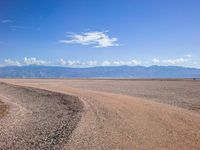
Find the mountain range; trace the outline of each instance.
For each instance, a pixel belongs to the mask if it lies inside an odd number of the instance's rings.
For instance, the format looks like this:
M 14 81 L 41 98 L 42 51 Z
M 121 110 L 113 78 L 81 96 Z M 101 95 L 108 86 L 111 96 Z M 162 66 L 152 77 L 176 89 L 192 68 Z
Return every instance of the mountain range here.
M 34 66 L 30 65 L 32 66 L 13 66 L 1 67 L 0 70 L 0 78 L 200 78 L 200 69 L 194 68 L 190 68 L 175 66 L 152 66 L 148 67 L 142 66 L 110 66 L 100 67 L 78 68 L 63 67 L 49 66 Z

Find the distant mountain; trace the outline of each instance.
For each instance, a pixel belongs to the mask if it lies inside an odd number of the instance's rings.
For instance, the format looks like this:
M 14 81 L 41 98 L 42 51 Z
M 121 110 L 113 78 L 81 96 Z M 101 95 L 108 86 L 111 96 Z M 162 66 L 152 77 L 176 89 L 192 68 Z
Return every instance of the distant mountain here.
M 140 66 L 127 66 L 101 67 L 79 68 L 56 67 L 48 66 L 26 66 L 18 67 L 14 66 L 11 66 L 7 67 L 1 67 L 0 70 L 0 78 L 200 78 L 200 69 L 193 68 L 189 68 L 173 66 L 152 66 L 148 67 Z

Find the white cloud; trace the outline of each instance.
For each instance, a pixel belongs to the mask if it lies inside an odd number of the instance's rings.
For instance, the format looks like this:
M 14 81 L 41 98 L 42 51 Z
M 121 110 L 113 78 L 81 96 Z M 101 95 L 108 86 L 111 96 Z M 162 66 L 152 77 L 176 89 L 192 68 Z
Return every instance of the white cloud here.
M 110 62 L 110 64 L 119 66 L 120 65 L 124 65 L 126 63 L 123 61 L 112 61 L 114 62 Z
M 186 62 L 188 64 L 192 63 L 191 62 L 192 55 L 190 54 L 186 54 L 188 55 L 184 55 L 184 56 L 179 58 L 175 58 L 171 59 L 172 58 L 164 59 L 158 59 L 156 58 L 152 59 L 152 63 L 154 64 L 165 65 L 186 65 Z
M 77 66 L 81 65 L 81 62 L 78 60 L 68 60 L 67 63 L 68 66 Z
M 69 60 L 59 59 L 58 61 L 58 65 L 65 66 L 75 66 L 84 67 L 99 66 L 115 66 L 128 65 L 132 66 L 130 65 L 137 65 L 141 64 L 141 62 L 137 60 L 134 59 L 129 61 L 123 61 L 119 60 L 113 61 L 106 61 L 108 60 L 100 62 L 94 60 L 86 61 L 73 60 Z
M 117 66 L 126 65 L 131 66 L 135 65 L 139 65 L 142 63 L 140 61 L 133 59 L 134 60 L 126 61 L 117 60 L 113 61 L 104 61 L 100 64 L 103 66 Z
M 19 61 L 15 61 L 10 59 L 6 59 L 4 60 L 5 66 L 21 66 L 21 63 Z
M 3 20 L 0 22 L 5 24 L 6 23 L 13 23 L 13 21 L 9 19 L 5 19 L 7 20 Z
M 130 61 L 131 65 L 140 65 L 141 63 L 141 61 L 136 60 L 132 60 Z
M 159 63 L 161 61 L 159 59 L 155 58 L 151 61 L 154 63 Z
M 19 60 L 5 59 L 3 63 L 0 63 L 0 66 L 25 66 L 29 65 L 48 66 L 54 66 L 73 67 L 85 67 L 104 66 L 121 66 L 125 65 L 129 66 L 142 65 L 147 66 L 156 64 L 165 66 L 168 65 L 176 65 L 189 66 L 193 66 L 197 67 L 199 65 L 199 61 L 197 60 L 191 59 L 187 57 L 183 57 L 171 59 L 159 59 L 155 58 L 150 61 L 144 60 L 145 61 L 136 60 L 138 59 L 126 60 L 109 60 L 101 61 L 91 60 L 87 61 L 73 60 L 66 59 L 66 60 L 62 58 L 57 60 L 48 61 L 41 59 L 40 59 L 33 57 L 26 57 L 23 59 Z
M 68 37 L 71 39 L 65 40 L 61 40 L 58 42 L 68 44 L 70 44 L 68 43 L 74 44 L 91 45 L 95 45 L 93 46 L 98 48 L 103 47 L 107 47 L 114 46 L 118 46 L 118 44 L 116 42 L 119 40 L 116 38 L 111 38 L 105 33 L 107 32 L 100 32 L 97 31 L 93 32 L 88 32 L 80 34 L 72 33 L 68 34 Z
M 102 66 L 110 66 L 111 64 L 111 62 L 109 61 L 103 61 L 102 64 Z
M 38 59 L 34 57 L 28 58 L 26 57 L 22 60 L 21 60 L 17 61 L 19 60 L 5 59 L 3 64 L 1 65 L 4 66 L 19 66 L 34 65 L 51 65 L 51 62 L 46 61 L 39 59 Z
M 58 65 L 65 66 L 94 66 L 98 65 L 98 62 L 93 60 L 88 61 L 84 62 L 82 62 L 78 60 L 65 60 L 61 58 L 61 59 L 58 60 Z
M 85 64 L 85 65 L 90 66 L 95 66 L 99 63 L 97 61 L 91 60 L 92 61 L 87 61 Z
M 66 61 L 65 60 L 61 58 L 61 59 L 58 60 L 58 64 L 62 65 L 62 66 L 66 65 Z
M 86 61 L 72 60 L 66 60 L 62 59 L 62 58 L 56 61 L 52 61 L 52 62 L 39 59 L 35 58 L 36 57 L 32 57 L 28 58 L 26 57 L 23 59 L 18 61 L 9 59 L 5 59 L 4 62 L 5 63 L 1 65 L 3 66 L 26 66 L 30 65 L 47 66 L 55 66 L 72 67 L 86 67 L 103 66 L 119 66 L 126 65 L 130 66 L 137 65 L 141 64 L 141 62 L 137 60 L 133 59 L 134 60 L 124 61 L 119 60 L 111 61 L 103 61 L 99 62 L 95 60 Z
M 78 60 L 65 60 L 61 58 L 61 59 L 58 60 L 58 65 L 65 66 L 79 66 L 83 64 Z
M 182 58 L 178 58 L 176 59 L 171 59 L 163 60 L 164 63 L 173 64 L 173 65 L 180 64 L 184 63 L 188 61 L 188 59 Z
M 40 59 L 38 59 L 34 57 L 29 58 L 25 57 L 23 61 L 23 64 L 28 65 L 50 65 L 50 62 L 45 61 Z

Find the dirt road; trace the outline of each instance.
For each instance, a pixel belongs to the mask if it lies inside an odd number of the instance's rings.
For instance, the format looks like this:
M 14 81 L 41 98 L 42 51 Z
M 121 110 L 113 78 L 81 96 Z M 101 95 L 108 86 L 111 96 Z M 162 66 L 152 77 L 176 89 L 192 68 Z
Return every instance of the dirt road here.
M 200 150 L 200 114 L 188 110 L 164 104 L 162 104 L 123 94 L 118 94 L 111 92 L 89 90 L 85 88 L 75 88 L 63 80 L 2 80 L 2 81 L 20 85 L 35 87 L 43 89 L 47 89 L 52 91 L 75 95 L 79 97 L 84 104 L 84 109 L 81 120 L 79 122 L 76 129 L 74 130 L 64 148 L 73 150 L 76 149 L 95 149 L 99 150 L 116 149 L 132 150 L 133 149 L 143 150 L 151 149 L 153 150 L 157 149 L 184 150 Z

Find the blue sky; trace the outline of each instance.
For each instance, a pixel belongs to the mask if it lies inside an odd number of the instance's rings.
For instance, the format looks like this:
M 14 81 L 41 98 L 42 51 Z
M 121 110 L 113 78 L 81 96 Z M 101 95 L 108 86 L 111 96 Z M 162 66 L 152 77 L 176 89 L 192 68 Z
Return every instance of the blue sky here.
M 74 0 L 0 0 L 0 66 L 13 65 L 27 65 L 31 64 L 42 65 L 56 65 L 76 67 L 80 67 L 104 65 L 143 65 L 147 66 L 154 65 L 173 65 L 195 67 L 200 68 L 200 1 L 198 0 L 105 0 L 98 1 L 94 0 L 81 1 Z

